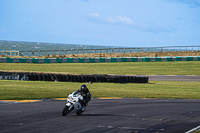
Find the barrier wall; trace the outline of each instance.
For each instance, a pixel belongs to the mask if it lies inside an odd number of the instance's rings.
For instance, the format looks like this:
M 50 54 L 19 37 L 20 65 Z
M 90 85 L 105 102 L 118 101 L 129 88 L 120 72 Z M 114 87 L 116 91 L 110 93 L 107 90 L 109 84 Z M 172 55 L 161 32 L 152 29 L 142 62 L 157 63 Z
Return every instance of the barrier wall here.
M 21 80 L 40 81 L 51 81 L 70 82 L 101 82 L 120 83 L 148 83 L 149 78 L 148 77 L 140 76 L 122 75 L 111 75 L 101 74 L 83 75 L 77 75 L 61 74 L 43 73 L 37 73 L 19 72 L 6 72 L 0 71 L 0 80 Z M 15 76 L 17 76 L 17 78 L 13 78 L 13 74 Z M 4 78 L 1 78 L 2 77 Z
M 182 57 L 129 57 L 111 58 L 10 58 L 4 57 L 0 58 L 0 63 L 91 63 L 108 62 L 144 62 L 161 61 L 200 61 L 200 56 L 184 56 Z

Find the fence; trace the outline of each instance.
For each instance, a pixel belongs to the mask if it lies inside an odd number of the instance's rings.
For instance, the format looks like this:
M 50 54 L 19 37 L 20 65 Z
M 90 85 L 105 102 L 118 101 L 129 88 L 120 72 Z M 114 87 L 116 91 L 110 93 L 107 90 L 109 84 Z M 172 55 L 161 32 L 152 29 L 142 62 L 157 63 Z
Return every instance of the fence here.
M 0 55 L 9 56 L 30 56 L 34 57 L 47 56 L 56 56 L 77 54 L 75 55 L 84 54 L 91 54 L 116 53 L 132 53 L 149 52 L 174 52 L 178 51 L 182 52 L 195 51 L 199 51 L 199 46 L 169 46 L 167 47 L 147 47 L 129 48 L 117 48 L 99 49 L 80 49 L 62 50 L 48 50 L 30 51 L 0 51 Z

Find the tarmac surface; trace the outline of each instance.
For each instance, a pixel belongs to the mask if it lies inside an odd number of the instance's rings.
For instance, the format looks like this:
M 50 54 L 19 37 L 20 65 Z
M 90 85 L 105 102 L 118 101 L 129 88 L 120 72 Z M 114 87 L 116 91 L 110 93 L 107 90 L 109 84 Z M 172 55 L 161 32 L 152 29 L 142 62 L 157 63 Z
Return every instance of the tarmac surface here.
M 77 116 L 77 115 L 73 113 L 66 116 L 62 116 L 62 109 L 64 108 L 66 101 L 64 100 L 45 100 L 41 102 L 24 103 L 8 102 L 0 102 L 0 133 L 45 133 L 94 133 L 139 133 L 183 133 L 200 126 L 200 100 L 178 99 L 146 99 L 132 98 L 130 99 L 92 99 L 85 111 L 81 116 Z
M 200 75 L 135 75 L 138 76 L 145 76 L 149 77 L 149 81 L 200 81 Z

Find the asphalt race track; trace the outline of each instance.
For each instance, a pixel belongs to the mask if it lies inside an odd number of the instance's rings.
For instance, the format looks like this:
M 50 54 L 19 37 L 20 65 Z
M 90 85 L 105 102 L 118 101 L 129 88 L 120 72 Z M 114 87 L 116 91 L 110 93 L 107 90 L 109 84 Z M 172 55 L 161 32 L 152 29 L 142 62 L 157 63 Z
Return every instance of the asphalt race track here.
M 183 133 L 188 131 L 200 125 L 200 100 L 178 99 L 142 99 L 135 98 L 131 99 L 92 99 L 85 111 L 80 117 L 75 114 L 69 114 L 65 117 L 61 115 L 61 113 L 66 101 L 60 100 L 44 100 L 43 102 L 23 103 L 0 102 L 0 133 L 73 133 L 71 132 L 80 133 L 103 133 L 101 132 L 110 133 L 155 133 Z
M 135 75 L 138 76 L 145 76 L 149 77 L 149 80 L 152 81 L 200 81 L 200 75 Z
M 92 99 L 85 111 L 80 117 L 75 114 L 68 114 L 67 116 L 63 117 L 61 113 L 66 101 L 58 100 L 44 100 L 43 102 L 23 103 L 6 102 L 0 101 L 0 133 L 47 133 L 69 133 L 73 132 L 78 133 L 100 133 L 104 132 L 109 133 L 178 133 L 184 133 L 193 129 L 200 126 L 200 100 L 178 99 L 143 99 L 134 98 L 130 99 Z M 200 81 L 200 76 L 198 75 L 194 76 L 180 75 L 173 76 L 167 75 L 148 75 L 150 82 L 151 80 L 158 81 Z

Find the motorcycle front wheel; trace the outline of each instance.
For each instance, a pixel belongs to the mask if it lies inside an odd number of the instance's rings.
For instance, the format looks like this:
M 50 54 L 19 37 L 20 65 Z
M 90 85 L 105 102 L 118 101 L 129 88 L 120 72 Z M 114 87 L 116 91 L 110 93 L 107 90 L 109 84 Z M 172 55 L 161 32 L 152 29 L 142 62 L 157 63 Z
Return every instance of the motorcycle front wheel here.
M 68 108 L 70 107 L 67 106 L 66 105 L 62 111 L 62 115 L 65 116 L 69 113 Z

